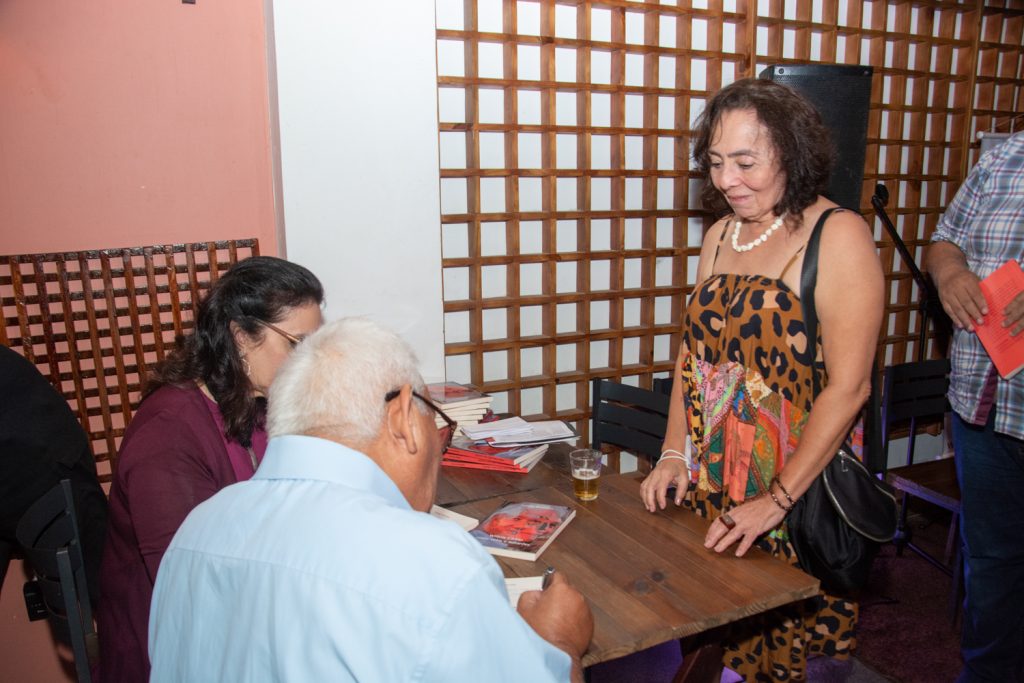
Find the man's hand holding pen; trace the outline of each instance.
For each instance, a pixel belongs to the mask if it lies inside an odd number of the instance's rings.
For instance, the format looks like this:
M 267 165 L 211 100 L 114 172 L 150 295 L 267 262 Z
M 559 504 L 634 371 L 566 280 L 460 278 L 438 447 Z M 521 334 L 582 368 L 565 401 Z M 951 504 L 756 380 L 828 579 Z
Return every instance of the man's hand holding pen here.
M 574 665 L 573 680 L 582 680 L 581 658 L 587 649 L 593 634 L 593 617 L 590 609 L 581 593 L 571 586 L 563 574 L 549 566 L 544 572 L 542 580 L 542 591 L 526 591 L 519 599 L 517 610 L 523 618 L 540 636 L 572 657 Z

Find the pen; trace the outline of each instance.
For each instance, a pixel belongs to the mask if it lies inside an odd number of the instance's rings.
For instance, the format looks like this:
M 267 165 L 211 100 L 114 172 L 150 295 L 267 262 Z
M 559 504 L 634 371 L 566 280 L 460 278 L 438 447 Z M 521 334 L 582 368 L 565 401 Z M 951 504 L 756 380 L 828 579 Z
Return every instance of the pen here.
M 552 579 L 555 569 L 553 566 L 548 566 L 545 570 L 542 576 L 542 584 L 541 589 L 544 590 L 548 588 Z

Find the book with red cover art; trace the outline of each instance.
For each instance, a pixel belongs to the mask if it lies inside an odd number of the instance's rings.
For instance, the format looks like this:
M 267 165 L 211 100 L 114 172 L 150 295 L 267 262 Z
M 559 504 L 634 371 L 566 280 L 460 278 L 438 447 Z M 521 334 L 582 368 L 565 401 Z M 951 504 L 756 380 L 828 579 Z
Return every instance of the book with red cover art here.
M 505 472 L 519 474 L 527 474 L 532 468 L 532 464 L 529 468 L 512 465 L 502 465 L 459 460 L 446 458 L 442 462 L 442 466 L 449 467 L 499 472 Z
M 462 436 L 455 436 L 446 454 L 450 453 L 506 463 L 520 464 L 524 461 L 530 460 L 537 452 L 546 452 L 548 444 L 532 445 L 509 448 L 502 448 L 493 446 L 487 443 L 477 442 Z
M 1001 377 L 1009 379 L 1016 375 L 1024 366 L 1024 333 L 1011 337 L 1012 327 L 1003 327 L 1005 308 L 1020 292 L 1024 291 L 1024 271 L 1016 261 L 1010 260 L 986 278 L 980 281 L 979 285 L 988 305 L 989 312 L 983 324 L 975 327 L 977 334 Z
M 483 458 L 454 454 L 447 450 L 442 460 L 442 465 L 453 467 L 509 472 L 523 474 L 529 473 L 543 458 L 544 452 L 538 452 L 529 459 L 516 464 Z
M 527 473 L 542 459 L 548 448 L 547 444 L 514 448 L 497 448 L 484 443 L 477 443 L 465 437 L 457 436 L 450 447 L 445 451 L 442 463 L 449 466 L 523 473 Z
M 535 561 L 576 515 L 572 507 L 529 502 L 507 502 L 492 513 L 470 532 L 491 554 Z
M 477 405 L 489 406 L 494 397 L 483 393 L 471 386 L 451 382 L 426 384 L 426 388 L 430 399 L 442 408 L 451 407 Z

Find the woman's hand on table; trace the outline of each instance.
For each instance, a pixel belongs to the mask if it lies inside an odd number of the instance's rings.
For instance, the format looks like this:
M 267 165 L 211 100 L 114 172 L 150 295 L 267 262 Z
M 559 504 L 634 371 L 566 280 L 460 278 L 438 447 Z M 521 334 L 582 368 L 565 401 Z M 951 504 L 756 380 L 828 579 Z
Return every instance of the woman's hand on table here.
M 720 554 L 735 543 L 739 542 L 736 552 L 737 557 L 744 555 L 758 538 L 763 534 L 779 525 L 787 513 L 773 502 L 769 496 L 762 496 L 748 501 L 729 510 L 717 518 L 711 525 L 706 535 L 704 546 Z M 729 521 L 733 522 L 730 528 Z
M 689 470 L 683 461 L 674 458 L 661 460 L 651 473 L 644 480 L 641 485 L 641 498 L 648 512 L 654 512 L 658 509 L 665 509 L 667 505 L 667 490 L 674 486 L 676 490 L 674 502 L 677 506 L 681 504 L 683 497 L 689 486 Z

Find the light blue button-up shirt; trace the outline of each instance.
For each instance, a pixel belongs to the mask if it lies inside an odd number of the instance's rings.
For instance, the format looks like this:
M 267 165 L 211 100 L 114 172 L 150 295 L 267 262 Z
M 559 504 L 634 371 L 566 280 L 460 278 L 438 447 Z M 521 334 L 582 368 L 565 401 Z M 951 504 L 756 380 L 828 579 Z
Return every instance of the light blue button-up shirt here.
M 336 681 L 395 682 L 568 681 L 571 663 L 568 655 L 541 639 L 509 605 L 500 568 L 480 544 L 454 524 L 412 510 L 392 480 L 367 456 L 330 441 L 300 435 L 273 438 L 254 479 L 227 487 L 194 509 L 177 532 L 159 568 L 148 627 L 153 681 Z

